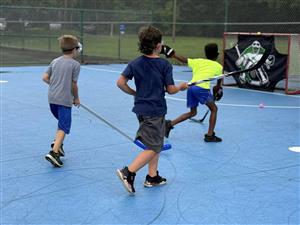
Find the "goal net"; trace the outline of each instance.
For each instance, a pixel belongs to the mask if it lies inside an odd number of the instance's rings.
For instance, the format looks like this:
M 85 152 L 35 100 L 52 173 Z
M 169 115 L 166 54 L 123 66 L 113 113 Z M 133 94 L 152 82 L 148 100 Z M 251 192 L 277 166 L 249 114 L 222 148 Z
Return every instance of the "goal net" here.
M 263 33 L 249 33 L 225 32 L 223 36 L 223 44 L 224 56 L 223 60 L 224 68 L 224 72 L 230 72 L 230 70 L 235 70 L 240 69 L 238 64 L 246 64 L 246 62 L 240 63 L 241 59 L 249 54 L 248 61 L 250 57 L 255 58 L 256 56 L 248 49 L 253 49 L 265 41 L 271 41 L 274 47 L 274 52 L 270 54 L 270 58 L 267 59 L 265 65 L 260 69 L 247 74 L 243 74 L 238 77 L 228 77 L 224 79 L 224 85 L 237 85 L 240 87 L 271 91 L 275 89 L 284 90 L 286 94 L 300 94 L 300 34 Z M 248 42 L 248 46 L 244 44 L 241 45 L 242 41 Z M 231 63 L 231 67 L 227 65 Z M 229 60 L 233 61 L 228 63 Z M 231 59 L 228 59 L 230 55 Z

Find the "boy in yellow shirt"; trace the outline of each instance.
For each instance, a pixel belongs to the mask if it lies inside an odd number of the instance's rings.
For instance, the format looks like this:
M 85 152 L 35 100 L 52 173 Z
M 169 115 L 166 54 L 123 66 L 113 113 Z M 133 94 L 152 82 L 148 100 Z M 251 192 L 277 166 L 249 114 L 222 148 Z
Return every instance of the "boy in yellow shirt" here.
M 174 125 L 193 117 L 197 114 L 197 108 L 199 104 L 205 104 L 209 108 L 210 112 L 209 126 L 207 134 L 205 134 L 204 139 L 205 142 L 220 142 L 223 140 L 216 136 L 214 131 L 216 123 L 218 109 L 215 103 L 215 99 L 219 100 L 222 96 L 221 78 L 219 79 L 216 86 L 213 87 L 213 96 L 210 90 L 210 82 L 201 83 L 194 86 L 189 87 L 187 94 L 187 107 L 190 108 L 190 112 L 185 113 L 173 120 L 166 120 L 166 131 L 165 136 L 168 137 L 170 132 L 174 127 Z M 177 55 L 173 49 L 168 46 L 164 45 L 161 53 L 166 55 L 169 59 L 171 57 L 181 62 L 186 63 L 192 70 L 193 75 L 191 82 L 202 80 L 220 75 L 222 72 L 222 65 L 217 62 L 216 61 L 219 55 L 217 43 L 206 44 L 204 51 L 205 50 L 206 59 L 198 58 L 192 59 Z

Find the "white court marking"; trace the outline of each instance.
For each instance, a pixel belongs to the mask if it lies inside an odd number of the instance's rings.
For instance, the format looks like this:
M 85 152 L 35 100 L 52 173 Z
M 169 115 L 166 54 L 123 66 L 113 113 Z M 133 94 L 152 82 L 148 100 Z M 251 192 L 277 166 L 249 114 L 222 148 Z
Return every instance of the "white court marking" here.
M 257 108 L 261 108 L 259 104 L 255 105 L 236 104 L 217 103 L 215 104 L 223 106 L 241 107 L 248 107 Z M 264 105 L 263 108 L 270 108 L 287 109 L 300 109 L 300 106 L 268 106 Z M 186 102 L 186 99 L 183 99 L 174 97 L 166 96 L 167 99 L 169 99 L 173 100 Z
M 296 146 L 292 147 L 289 147 L 290 152 L 291 151 L 300 153 L 300 146 Z
M 7 83 L 9 81 L 4 80 L 0 80 L 0 83 Z
M 235 89 L 243 91 L 253 92 L 257 92 L 265 94 L 278 95 L 287 97 L 300 98 L 300 96 L 294 95 L 288 95 L 280 93 L 272 92 L 267 92 L 255 90 L 239 88 L 237 87 L 229 87 L 225 86 L 224 88 L 229 89 Z M 81 66 L 81 68 L 91 70 L 101 71 L 106 72 L 117 73 L 121 74 L 123 71 L 114 70 L 97 68 L 93 67 Z M 300 108 L 300 107 L 296 107 L 290 106 L 292 107 L 286 106 L 265 106 L 262 108 Z M 259 107 L 256 105 L 244 105 L 226 104 L 218 104 L 221 105 L 235 106 L 250 107 Z M 174 79 L 175 82 L 190 82 L 185 80 L 180 80 Z M 169 97 L 165 97 L 167 98 L 175 100 L 180 100 L 178 99 Z

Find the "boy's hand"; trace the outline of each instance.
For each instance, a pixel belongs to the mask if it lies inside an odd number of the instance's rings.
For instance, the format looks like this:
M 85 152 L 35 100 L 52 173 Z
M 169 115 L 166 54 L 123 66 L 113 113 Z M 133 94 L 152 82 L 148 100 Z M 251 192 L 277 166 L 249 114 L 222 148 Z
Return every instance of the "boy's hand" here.
M 180 91 L 183 91 L 189 88 L 188 83 L 184 82 L 185 83 L 180 83 L 178 87 L 179 87 Z
M 74 100 L 73 104 L 78 107 L 80 106 L 80 99 L 78 98 L 74 98 Z
M 174 49 L 173 49 L 170 47 L 166 45 L 162 45 L 161 51 L 160 54 L 164 54 L 167 58 L 169 58 L 173 57 L 175 53 Z
M 218 101 L 222 98 L 223 94 L 223 88 L 220 86 L 217 85 L 213 87 L 213 94 L 215 101 Z

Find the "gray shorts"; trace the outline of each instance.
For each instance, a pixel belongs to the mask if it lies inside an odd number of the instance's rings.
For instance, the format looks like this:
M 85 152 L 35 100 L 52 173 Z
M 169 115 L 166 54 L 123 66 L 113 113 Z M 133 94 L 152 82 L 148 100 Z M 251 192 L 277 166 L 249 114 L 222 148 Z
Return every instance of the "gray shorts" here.
M 139 128 L 136 135 L 136 139 L 138 139 L 150 150 L 152 150 L 158 153 L 160 152 L 162 148 L 164 143 L 165 127 L 165 116 L 151 117 L 138 115 L 137 117 L 139 121 Z

